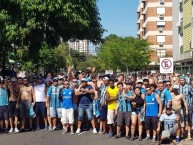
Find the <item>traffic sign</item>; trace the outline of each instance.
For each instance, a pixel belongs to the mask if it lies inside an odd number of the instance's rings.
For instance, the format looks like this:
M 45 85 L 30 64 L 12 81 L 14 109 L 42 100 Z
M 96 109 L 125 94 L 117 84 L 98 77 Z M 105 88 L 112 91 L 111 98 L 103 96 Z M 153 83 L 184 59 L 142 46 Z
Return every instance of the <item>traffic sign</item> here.
M 160 73 L 173 73 L 173 66 L 174 68 L 173 63 L 173 58 L 160 58 Z

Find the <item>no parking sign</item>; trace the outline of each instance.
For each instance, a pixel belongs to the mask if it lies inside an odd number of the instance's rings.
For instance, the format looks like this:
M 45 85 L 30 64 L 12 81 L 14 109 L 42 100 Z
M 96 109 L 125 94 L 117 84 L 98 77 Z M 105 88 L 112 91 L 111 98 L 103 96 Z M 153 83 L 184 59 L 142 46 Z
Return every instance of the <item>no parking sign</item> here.
M 173 73 L 173 58 L 160 58 L 160 73 Z

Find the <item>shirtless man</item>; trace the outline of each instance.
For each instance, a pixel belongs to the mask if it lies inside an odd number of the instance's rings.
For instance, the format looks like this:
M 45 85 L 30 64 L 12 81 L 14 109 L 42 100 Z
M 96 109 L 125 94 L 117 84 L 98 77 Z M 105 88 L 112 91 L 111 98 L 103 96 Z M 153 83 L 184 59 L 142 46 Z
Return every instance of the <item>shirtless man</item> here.
M 172 98 L 172 108 L 174 111 L 178 111 L 178 109 L 180 113 L 181 111 L 181 123 L 182 133 L 184 132 L 184 128 L 185 126 L 184 121 L 184 117 L 182 117 L 183 115 L 182 104 L 181 106 L 182 100 L 186 109 L 186 116 L 188 113 L 188 107 L 186 102 L 185 99 L 184 95 L 179 93 L 179 85 L 174 85 L 173 88 L 173 90 L 171 94 Z
M 20 130 L 21 132 L 25 131 L 25 122 L 26 118 L 29 118 L 29 122 L 30 126 L 29 131 L 33 130 L 32 129 L 32 118 L 30 116 L 30 111 L 31 107 L 33 107 L 35 105 L 35 100 L 33 87 L 28 85 L 28 81 L 27 78 L 24 78 L 23 81 L 23 85 L 25 85 L 20 88 L 18 100 L 17 107 L 20 107 L 20 116 L 22 119 L 22 125 Z M 32 103 L 32 99 L 33 101 L 34 103 Z
M 19 90 L 19 86 L 17 84 L 17 80 L 14 78 L 11 79 L 11 83 L 8 87 L 9 91 L 10 91 L 9 102 L 9 116 L 10 128 L 9 133 L 12 133 L 14 131 L 16 133 L 20 132 L 19 131 L 17 128 L 18 120 L 19 112 L 17 108 L 16 107 L 17 102 L 18 100 Z M 15 124 L 15 128 L 13 131 L 13 121 Z M 14 121 L 13 118 L 13 117 L 15 117 Z

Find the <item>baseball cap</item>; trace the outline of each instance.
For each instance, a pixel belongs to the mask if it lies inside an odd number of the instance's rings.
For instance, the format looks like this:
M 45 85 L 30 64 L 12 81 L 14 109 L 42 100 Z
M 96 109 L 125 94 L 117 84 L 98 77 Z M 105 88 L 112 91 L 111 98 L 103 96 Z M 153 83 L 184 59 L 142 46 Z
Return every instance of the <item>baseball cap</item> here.
M 143 80 L 138 80 L 137 83 L 143 83 Z
M 110 79 L 107 77 L 103 77 L 103 78 L 104 81 L 108 81 Z
M 17 80 L 15 78 L 11 78 L 11 82 L 16 82 Z
M 48 81 L 52 82 L 52 79 L 50 78 L 46 78 L 45 82 L 46 81 Z
M 144 82 L 149 82 L 149 79 L 148 78 L 144 78 L 143 81 Z
M 58 78 L 56 77 L 52 79 L 54 80 L 52 81 L 58 81 Z
M 87 79 L 83 78 L 82 77 L 81 82 L 86 82 L 86 80 Z
M 183 76 L 178 77 L 181 79 L 179 80 L 185 80 L 185 77 Z
M 179 85 L 175 85 L 174 84 L 173 89 L 179 89 Z
M 166 106 L 166 110 L 171 110 L 173 108 L 170 106 Z

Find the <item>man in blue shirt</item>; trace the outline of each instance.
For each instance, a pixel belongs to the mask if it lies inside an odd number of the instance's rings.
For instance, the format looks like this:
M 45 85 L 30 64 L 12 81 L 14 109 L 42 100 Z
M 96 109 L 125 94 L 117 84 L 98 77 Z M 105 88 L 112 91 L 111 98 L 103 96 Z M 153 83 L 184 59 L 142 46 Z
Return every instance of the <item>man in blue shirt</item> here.
M 153 138 L 152 142 L 155 142 L 156 141 L 157 127 L 158 117 L 162 116 L 161 115 L 162 108 L 161 101 L 159 95 L 156 94 L 152 92 L 151 87 L 150 85 L 147 85 L 146 88 L 145 106 L 145 115 L 146 113 L 145 119 L 145 123 L 146 133 L 147 135 L 145 139 L 143 140 L 149 140 L 150 138 L 150 122 L 152 122 L 153 126 Z
M 4 86 L 4 81 L 2 80 L 0 80 L 0 125 L 1 123 L 0 129 L 3 129 L 1 130 L 2 132 L 4 128 L 3 127 L 4 121 L 5 119 L 5 132 L 8 132 L 8 116 L 9 118 L 8 113 L 9 109 L 8 108 L 8 94 L 7 90 Z
M 166 111 L 166 106 L 171 106 L 172 99 L 170 91 L 166 88 L 164 88 L 164 86 L 163 82 L 159 82 L 158 85 L 158 90 L 155 92 L 159 95 L 162 105 L 162 111 L 163 109 L 162 113 L 165 113 Z
M 62 116 L 61 121 L 63 125 L 63 132 L 62 132 L 63 134 L 67 133 L 67 124 L 69 124 L 71 130 L 71 134 L 74 134 L 73 128 L 74 120 L 74 114 L 73 103 L 73 99 L 75 96 L 74 90 L 71 87 L 70 89 L 70 85 L 68 81 L 64 81 L 64 87 L 61 92 L 62 106 Z
M 117 86 L 119 89 L 119 95 L 117 103 L 118 103 L 117 106 L 115 114 L 117 114 L 117 135 L 115 135 L 115 138 L 119 138 L 121 134 L 120 129 L 121 131 L 121 127 L 123 124 L 123 122 L 125 122 L 126 134 L 126 138 L 129 139 L 128 134 L 129 134 L 129 130 L 131 115 L 131 106 L 130 101 L 132 98 L 131 93 L 129 92 L 124 92 L 123 87 L 123 83 L 118 81 Z
M 78 116 L 78 127 L 76 133 L 80 133 L 81 130 L 80 129 L 84 116 L 84 112 L 86 112 L 89 122 L 90 120 L 93 128 L 93 133 L 97 133 L 95 126 L 94 118 L 93 114 L 93 110 L 92 101 L 93 101 L 91 95 L 94 94 L 94 90 L 91 85 L 88 85 L 86 79 L 84 78 L 81 79 L 81 84 L 79 88 L 79 93 L 77 93 L 77 95 L 79 99 Z
M 46 102 L 47 106 L 50 110 L 50 115 L 53 127 L 53 129 L 51 125 L 49 128 L 50 131 L 54 131 L 56 130 L 57 118 L 61 118 L 61 102 L 59 97 L 60 91 L 60 87 L 58 85 L 58 79 L 54 78 L 53 81 L 53 82 L 52 86 L 48 89 L 47 94 Z
M 186 80 L 184 76 L 181 76 L 180 79 L 180 85 L 179 90 L 181 95 L 182 93 L 185 97 L 185 98 L 188 108 L 189 109 L 185 111 L 188 111 L 188 115 L 185 116 L 186 126 L 185 130 L 188 130 L 188 139 L 191 139 L 191 132 L 192 122 L 191 124 L 193 117 L 192 109 L 193 103 L 193 90 L 192 86 L 186 83 Z M 184 110 L 186 109 L 183 106 Z

